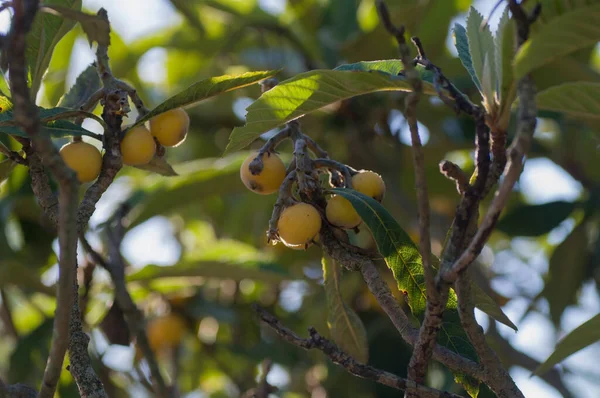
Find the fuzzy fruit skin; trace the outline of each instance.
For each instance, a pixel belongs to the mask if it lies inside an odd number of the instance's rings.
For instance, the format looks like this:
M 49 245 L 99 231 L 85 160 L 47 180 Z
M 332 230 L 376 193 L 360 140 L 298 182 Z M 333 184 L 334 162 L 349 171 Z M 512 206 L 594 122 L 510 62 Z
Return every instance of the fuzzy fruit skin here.
M 64 145 L 60 150 L 60 154 L 67 166 L 76 172 L 78 180 L 82 183 L 90 182 L 96 179 L 101 171 L 102 163 L 102 157 L 100 151 L 91 144 L 83 142 L 71 142 Z
M 245 186 L 250 190 L 261 195 L 266 195 L 277 192 L 284 179 L 286 174 L 286 169 L 284 164 L 279 157 L 274 153 L 262 155 L 263 167 L 262 171 L 258 174 L 254 175 L 250 170 L 249 166 L 253 159 L 257 156 L 257 152 L 247 157 L 240 168 L 240 177 Z
M 352 185 L 353 189 L 366 195 L 380 202 L 382 201 L 385 194 L 386 188 L 385 183 L 380 175 L 372 171 L 362 170 L 357 174 L 352 177 Z
M 350 229 L 357 227 L 361 223 L 362 219 L 348 200 L 338 195 L 334 195 L 327 201 L 326 212 L 326 217 L 329 222 L 334 225 L 341 228 Z
M 294 248 L 299 248 L 312 240 L 319 233 L 322 224 L 321 217 L 316 208 L 309 204 L 303 203 L 298 203 L 284 209 L 281 214 L 277 224 L 280 237 L 283 243 Z
M 143 165 L 149 163 L 154 157 L 156 150 L 156 144 L 152 135 L 148 129 L 143 126 L 137 126 L 127 131 L 121 143 L 121 151 L 123 159 L 123 163 L 127 165 Z
M 185 110 L 181 108 L 177 108 L 165 112 L 150 119 L 150 131 L 153 136 L 157 138 L 158 142 L 165 147 L 172 147 L 177 146 L 183 142 L 187 136 L 190 124 L 189 116 Z
M 171 348 L 177 346 L 182 340 L 187 328 L 186 322 L 181 316 L 174 314 L 171 314 L 162 316 L 149 321 L 147 325 L 147 335 L 150 346 L 154 352 L 155 352 L 164 348 Z

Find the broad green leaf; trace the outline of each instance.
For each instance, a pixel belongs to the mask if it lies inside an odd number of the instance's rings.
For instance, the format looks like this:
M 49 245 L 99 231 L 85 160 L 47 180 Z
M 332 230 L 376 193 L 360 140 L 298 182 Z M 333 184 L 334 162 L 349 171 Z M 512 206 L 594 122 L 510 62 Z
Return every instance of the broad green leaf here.
M 8 81 L 6 77 L 2 71 L 0 71 L 0 96 L 7 97 L 10 95 L 10 89 Z
M 555 324 L 559 324 L 561 316 L 567 306 L 576 302 L 577 293 L 583 282 L 585 276 L 587 259 L 588 259 L 586 226 L 585 222 L 577 226 L 557 248 L 553 252 L 549 262 L 549 268 L 546 282 L 541 295 L 547 299 L 550 309 L 550 315 L 552 320 Z
M 499 322 L 511 328 L 516 331 L 519 329 L 517 327 L 502 310 L 498 303 L 474 282 L 471 282 L 471 292 L 473 303 L 477 308 Z
M 557 226 L 571 214 L 576 206 L 576 202 L 556 201 L 538 205 L 524 205 L 511 210 L 502 218 L 499 221 L 496 228 L 505 233 L 512 236 L 538 236 L 547 233 Z
M 345 352 L 351 355 L 360 362 L 365 364 L 368 362 L 369 352 L 367 333 L 365 328 L 361 320 L 358 316 L 343 300 L 340 288 L 341 275 L 341 267 L 332 259 L 324 256 L 322 260 L 324 279 L 324 285 L 327 303 L 328 318 L 327 322 L 332 337 L 335 343 Z
M 470 75 L 472 80 L 480 92 L 483 91 L 478 77 L 473 66 L 473 62 L 471 54 L 469 48 L 469 44 L 466 31 L 464 27 L 457 23 L 454 25 L 453 32 L 454 44 L 457 50 L 461 62 Z
M 536 95 L 536 101 L 539 109 L 550 110 L 565 113 L 571 116 L 596 119 L 600 119 L 600 83 L 578 82 L 573 82 L 551 87 L 541 92 Z
M 79 22 L 88 39 L 89 43 L 96 42 L 102 46 L 106 46 L 110 45 L 110 26 L 108 20 L 98 15 L 83 12 L 56 4 L 47 4 L 45 2 L 41 10 L 52 13 L 57 13 L 67 19 L 74 21 Z
M 411 84 L 401 75 L 387 73 L 380 70 L 399 70 L 401 64 L 399 60 L 397 65 L 393 65 L 392 61 L 378 61 L 376 62 L 365 62 L 341 67 L 337 70 L 315 70 L 299 74 L 292 78 L 281 82 L 273 88 L 264 93 L 252 104 L 247 108 L 246 125 L 242 127 L 237 127 L 232 131 L 225 153 L 230 153 L 244 148 L 264 133 L 300 117 L 342 100 L 360 95 L 382 91 L 411 91 Z M 417 68 L 424 81 L 424 94 L 436 95 L 433 85 L 428 83 L 432 81 L 431 72 L 421 68 Z
M 75 21 L 46 13 L 39 12 L 36 16 L 32 27 L 27 37 L 27 45 L 25 49 L 26 63 L 30 81 L 32 98 L 35 98 L 38 91 L 44 74 L 50 62 L 52 55 L 54 49 L 63 36 L 75 25 Z M 59 6 L 74 10 L 81 10 L 82 0 L 46 0 L 43 5 L 50 6 Z
M 592 46 L 600 40 L 600 3 L 588 7 L 578 8 L 552 20 L 533 33 L 528 41 L 520 48 L 515 57 L 514 66 L 515 78 L 519 79 L 528 73 L 554 60 L 586 47 Z
M 248 86 L 270 77 L 280 72 L 276 70 L 274 71 L 267 71 L 249 72 L 238 75 L 226 75 L 204 79 L 194 84 L 185 90 L 168 99 L 153 109 L 146 115 L 135 123 L 135 126 L 142 124 L 154 116 L 175 108 L 184 107 L 214 96 Z
M 349 200 L 373 235 L 379 252 L 392 272 L 397 283 L 400 291 L 406 294 L 408 304 L 413 314 L 417 319 L 421 319 L 424 314 L 426 305 L 426 294 L 422 260 L 417 247 L 411 240 L 409 236 L 380 203 L 369 197 L 356 191 L 349 189 L 336 188 L 329 191 L 339 195 Z M 453 351 L 477 362 L 477 355 L 461 325 L 458 313 L 456 294 L 451 289 L 438 336 L 438 342 Z M 455 374 L 456 380 L 462 384 L 475 396 L 478 392 L 478 382 L 460 374 Z
M 489 54 L 486 54 L 485 57 L 483 67 L 482 85 L 484 102 L 487 105 L 488 113 L 491 108 L 489 107 L 494 104 L 494 100 L 495 84 L 493 81 L 492 71 L 493 67 L 490 62 Z
M 155 215 L 168 213 L 178 208 L 214 195 L 221 195 L 234 192 L 243 192 L 245 188 L 239 179 L 239 169 L 248 153 L 240 153 L 225 158 L 213 159 L 202 159 L 186 164 L 178 165 L 180 176 L 169 179 L 161 178 L 153 184 L 144 183 L 143 187 L 130 196 L 128 200 L 133 207 L 131 222 L 132 227 Z
M 166 160 L 164 156 L 160 157 L 155 155 L 153 159 L 149 163 L 142 165 L 137 165 L 132 167 L 151 172 L 164 176 L 170 176 L 170 177 L 179 175 L 173 168 Z
M 48 134 L 54 138 L 69 136 L 79 136 L 86 135 L 94 137 L 97 135 L 70 121 L 58 119 L 43 124 L 40 128 L 41 133 Z M 4 133 L 23 137 L 27 137 L 26 133 L 22 131 L 19 127 L 15 126 L 14 123 L 12 111 L 11 110 L 0 113 L 0 133 Z M 60 118 L 60 113 L 71 112 L 73 111 L 71 109 L 61 108 L 53 108 L 47 109 L 39 107 L 38 110 L 40 119 L 55 117 Z M 73 119 L 73 116 L 68 117 Z
M 91 95 L 101 88 L 101 82 L 96 69 L 95 65 L 90 65 L 78 76 L 74 84 L 70 89 L 60 100 L 58 104 L 59 107 L 78 109 Z
M 495 82 L 497 81 L 494 40 L 488 25 L 487 24 L 481 29 L 483 17 L 475 8 L 471 7 L 467 16 L 466 25 L 466 33 L 468 40 L 470 53 L 472 60 L 473 68 L 478 78 L 482 85 L 481 89 L 486 90 L 483 86 L 484 69 L 486 56 L 488 57 L 489 67 L 489 74 L 490 82 L 495 86 Z M 493 98 L 485 97 L 488 102 L 492 103 Z
M 534 375 L 540 375 L 548 371 L 556 364 L 578 351 L 600 340 L 600 313 L 579 326 L 557 343 L 555 350 L 546 361 L 542 364 L 534 371 Z

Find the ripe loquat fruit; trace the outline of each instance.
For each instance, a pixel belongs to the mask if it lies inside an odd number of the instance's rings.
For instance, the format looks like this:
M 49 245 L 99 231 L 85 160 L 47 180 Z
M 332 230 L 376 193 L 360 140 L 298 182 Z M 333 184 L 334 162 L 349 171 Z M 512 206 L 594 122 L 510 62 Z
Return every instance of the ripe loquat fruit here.
M 351 244 L 360 248 L 367 250 L 372 250 L 376 248 L 376 243 L 369 229 L 363 224 L 358 230 L 358 232 L 353 232 L 349 233 L 350 241 Z
M 143 165 L 149 163 L 154 157 L 156 150 L 156 144 L 152 135 L 148 129 L 143 126 L 137 126 L 130 129 L 126 132 L 125 136 L 121 142 L 121 151 L 124 165 Z
M 153 136 L 157 138 L 158 142 L 165 147 L 172 147 L 177 146 L 185 140 L 189 129 L 190 121 L 188 114 L 183 108 L 175 108 L 160 114 L 150 119 L 150 131 Z
M 240 169 L 240 176 L 242 181 L 247 188 L 252 191 L 259 194 L 265 195 L 273 193 L 278 190 L 286 175 L 286 170 L 285 166 L 279 157 L 273 153 L 266 153 L 262 155 L 263 168 L 258 174 L 253 174 L 249 167 L 251 163 L 258 154 L 254 153 L 245 159 Z
M 82 183 L 90 182 L 96 179 L 101 171 L 102 163 L 102 157 L 100 151 L 94 146 L 88 143 L 79 141 L 65 144 L 60 150 L 60 154 L 66 165 L 76 172 L 78 180 Z
M 321 217 L 316 208 L 309 204 L 303 203 L 298 203 L 284 209 L 281 214 L 277 224 L 279 235 L 283 243 L 293 248 L 299 249 L 312 240 L 319 232 L 321 228 Z
M 167 348 L 172 348 L 180 344 L 187 329 L 186 321 L 179 315 L 175 314 L 168 314 L 150 320 L 147 325 L 147 335 L 150 346 L 154 352 Z
M 326 210 L 326 216 L 328 221 L 332 224 L 340 228 L 351 229 L 356 227 L 361 223 L 362 219 L 348 200 L 343 197 L 338 195 L 334 195 L 327 201 Z
M 366 195 L 380 202 L 382 201 L 385 194 L 386 188 L 385 183 L 380 175 L 372 171 L 365 170 L 361 170 L 356 174 L 352 178 L 352 185 L 353 189 Z

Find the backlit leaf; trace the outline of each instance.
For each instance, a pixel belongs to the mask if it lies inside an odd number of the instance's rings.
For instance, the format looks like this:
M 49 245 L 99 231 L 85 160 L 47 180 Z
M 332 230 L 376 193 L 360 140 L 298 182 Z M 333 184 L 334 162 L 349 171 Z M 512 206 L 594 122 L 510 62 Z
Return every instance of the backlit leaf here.
M 79 107 L 97 91 L 101 88 L 101 83 L 95 65 L 90 65 L 78 76 L 74 84 L 70 89 L 60 100 L 58 104 L 59 107 L 79 109 Z
M 539 109 L 550 110 L 565 113 L 571 116 L 598 119 L 600 118 L 600 83 L 578 82 L 573 82 L 551 87 L 541 92 L 536 95 L 536 101 Z
M 473 66 L 472 57 L 469 48 L 469 44 L 466 31 L 464 27 L 459 24 L 455 24 L 453 29 L 453 33 L 454 43 L 458 53 L 461 62 L 467 71 L 468 71 L 471 78 L 478 89 L 481 93 L 482 89 L 481 84 Z
M 57 13 L 66 19 L 79 22 L 88 39 L 89 43 L 96 42 L 102 46 L 108 46 L 110 43 L 110 26 L 108 20 L 98 15 L 86 13 L 70 8 L 65 7 L 57 4 L 48 4 L 44 3 L 42 10 L 48 12 Z
M 368 363 L 368 342 L 366 330 L 361 320 L 358 316 L 343 300 L 340 288 L 341 272 L 340 266 L 332 259 L 327 257 L 323 257 L 322 262 L 324 278 L 324 285 L 327 301 L 328 319 L 327 323 L 332 337 L 335 343 L 345 352 L 351 355 L 359 361 L 363 363 Z
M 225 153 L 230 153 L 244 148 L 264 133 L 300 117 L 342 100 L 361 95 L 381 91 L 411 91 L 411 84 L 401 75 L 396 74 L 403 69 L 401 61 L 388 61 L 362 62 L 355 64 L 341 66 L 334 70 L 315 70 L 299 74 L 292 78 L 281 82 L 273 88 L 264 93 L 253 103 L 247 108 L 246 125 L 242 127 L 237 127 L 232 131 Z M 417 68 L 424 82 L 424 93 L 432 95 L 436 94 L 434 87 L 431 83 L 433 78 L 431 72 L 421 68 Z
M 25 49 L 26 62 L 31 88 L 31 94 L 34 99 L 38 91 L 44 74 L 50 62 L 52 55 L 54 49 L 63 36 L 67 34 L 75 25 L 75 21 L 47 13 L 39 12 L 36 16 L 34 22 L 30 31 L 26 38 L 27 42 Z M 57 6 L 67 8 L 73 10 L 81 10 L 82 0 L 48 0 L 43 3 L 47 6 Z
M 557 344 L 555 350 L 546 361 L 535 370 L 534 375 L 540 375 L 548 371 L 555 365 L 576 352 L 600 340 L 600 313 L 587 321 L 575 329 L 560 341 Z
M 59 119 L 44 123 L 40 128 L 41 133 L 48 134 L 54 138 L 69 136 L 79 136 L 86 135 L 95 137 L 95 134 L 68 120 L 60 120 L 60 114 L 73 111 L 71 109 L 61 108 L 53 108 L 47 109 L 38 107 L 39 117 L 41 119 L 57 117 Z M 28 135 L 15 125 L 12 111 L 9 110 L 4 112 L 0 113 L 0 133 L 2 133 L 24 137 Z M 73 119 L 73 116 L 68 117 Z
M 467 16 L 466 25 L 466 33 L 468 40 L 470 53 L 472 60 L 474 70 L 478 78 L 482 85 L 481 89 L 486 90 L 483 86 L 484 69 L 486 56 L 488 57 L 489 67 L 489 74 L 490 82 L 495 85 L 497 78 L 496 69 L 494 40 L 488 25 L 486 24 L 482 27 L 483 17 L 475 8 L 471 7 Z M 487 98 L 489 103 L 491 98 Z
M 227 92 L 242 88 L 261 81 L 270 77 L 278 73 L 278 70 L 268 71 L 249 72 L 238 75 L 226 75 L 208 78 L 200 81 L 194 84 L 185 90 L 168 99 L 153 109 L 146 115 L 136 122 L 134 126 L 142 124 L 154 116 L 165 112 L 171 109 L 188 106 L 208 98 Z
M 515 78 L 518 79 L 535 69 L 540 67 L 554 60 L 586 47 L 596 44 L 600 39 L 600 3 L 586 7 L 581 7 L 553 19 L 548 23 L 543 25 L 533 33 L 529 39 L 519 50 L 515 57 L 514 64 Z
M 132 167 L 151 172 L 164 176 L 178 176 L 177 172 L 173 168 L 166 160 L 164 156 L 160 157 L 155 155 L 152 160 L 148 163 L 143 165 L 137 165 Z

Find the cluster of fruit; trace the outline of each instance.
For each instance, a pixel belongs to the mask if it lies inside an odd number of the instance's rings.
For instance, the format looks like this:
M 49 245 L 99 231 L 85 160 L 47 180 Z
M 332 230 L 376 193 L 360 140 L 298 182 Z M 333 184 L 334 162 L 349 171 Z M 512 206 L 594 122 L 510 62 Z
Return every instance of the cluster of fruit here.
M 158 115 L 150 119 L 150 130 L 143 125 L 134 127 L 126 131 L 120 145 L 123 163 L 127 165 L 138 166 L 148 164 L 154 157 L 157 150 L 157 143 L 164 147 L 173 147 L 182 143 L 186 138 L 190 122 L 188 114 L 181 108 L 176 108 Z M 61 147 L 60 154 L 67 166 L 75 171 L 81 183 L 91 182 L 97 178 L 101 170 L 102 164 L 102 155 L 96 147 L 80 140 L 75 140 Z
M 329 195 L 324 210 L 320 211 L 314 204 L 289 198 L 284 203 L 285 208 L 278 215 L 277 224 L 277 238 L 287 246 L 293 249 L 305 249 L 311 244 L 318 241 L 322 224 L 323 214 L 327 222 L 337 228 L 348 232 L 350 243 L 365 249 L 371 249 L 374 245 L 373 239 L 367 228 L 361 228 L 362 219 L 348 200 L 338 195 Z M 272 151 L 261 151 L 251 154 L 243 163 L 240 170 L 241 180 L 248 189 L 256 193 L 264 195 L 271 194 L 279 190 L 289 173 L 280 157 Z M 344 181 L 344 185 L 381 202 L 384 196 L 386 188 L 383 180 L 379 174 L 368 170 L 355 170 L 345 165 L 341 165 L 345 170 L 348 181 Z M 252 167 L 258 160 L 262 164 L 262 168 Z M 283 188 L 279 194 L 280 198 L 286 194 Z M 318 163 L 316 159 L 312 161 L 313 166 Z M 337 169 L 329 171 L 337 174 Z M 315 169 L 312 174 L 317 174 Z M 329 184 L 334 185 L 330 180 Z

